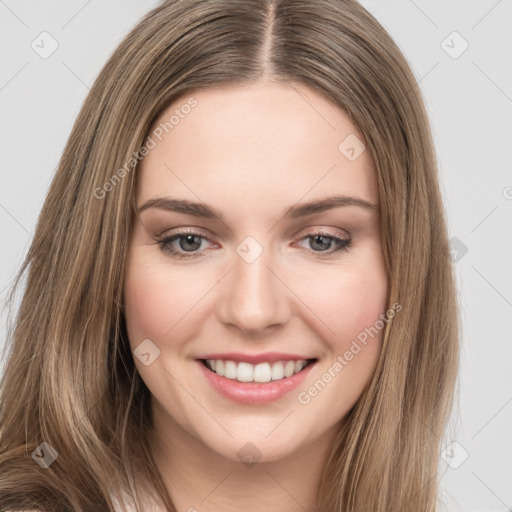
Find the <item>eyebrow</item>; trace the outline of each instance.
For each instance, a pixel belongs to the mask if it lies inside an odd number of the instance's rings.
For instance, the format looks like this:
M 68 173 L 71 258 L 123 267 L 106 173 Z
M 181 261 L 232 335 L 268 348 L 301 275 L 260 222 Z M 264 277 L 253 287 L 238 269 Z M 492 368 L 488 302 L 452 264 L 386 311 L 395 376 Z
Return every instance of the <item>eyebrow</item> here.
M 360 198 L 348 196 L 335 196 L 313 201 L 292 206 L 285 210 L 283 214 L 283 219 L 292 219 L 299 218 L 330 210 L 334 208 L 348 206 L 355 206 L 371 212 L 378 212 L 378 206 L 370 202 Z M 139 214 L 145 210 L 153 208 L 185 214 L 205 218 L 212 219 L 224 222 L 223 216 L 221 212 L 215 208 L 205 203 L 200 203 L 167 197 L 161 198 L 152 198 L 145 202 L 138 210 Z

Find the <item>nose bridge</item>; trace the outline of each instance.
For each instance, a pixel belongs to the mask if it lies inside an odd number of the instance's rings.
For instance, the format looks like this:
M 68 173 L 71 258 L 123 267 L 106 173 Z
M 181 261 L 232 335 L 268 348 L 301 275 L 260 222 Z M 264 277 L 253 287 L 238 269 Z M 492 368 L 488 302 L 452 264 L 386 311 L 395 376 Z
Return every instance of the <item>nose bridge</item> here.
M 265 248 L 251 237 L 247 237 L 237 248 L 233 258 L 233 268 L 226 280 L 219 309 L 220 317 L 224 323 L 235 325 L 243 331 L 258 331 L 285 322 L 288 309 L 285 288 L 271 269 L 276 266 L 273 256 L 273 251 L 269 248 Z

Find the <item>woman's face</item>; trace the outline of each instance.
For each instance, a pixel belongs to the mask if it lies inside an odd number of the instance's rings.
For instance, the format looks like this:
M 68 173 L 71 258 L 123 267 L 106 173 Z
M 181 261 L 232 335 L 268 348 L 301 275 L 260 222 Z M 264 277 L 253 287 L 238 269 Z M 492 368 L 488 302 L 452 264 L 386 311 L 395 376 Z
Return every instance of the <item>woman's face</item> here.
M 379 232 L 378 188 L 370 154 L 362 145 L 363 138 L 344 112 L 309 87 L 264 83 L 249 87 L 231 86 L 217 87 L 184 95 L 167 108 L 155 125 L 138 176 L 137 205 L 139 213 L 131 240 L 124 293 L 127 328 L 136 366 L 152 395 L 154 421 L 164 436 L 186 435 L 194 442 L 228 459 L 276 460 L 295 453 L 314 441 L 332 435 L 371 379 L 380 350 L 386 307 L 387 281 Z M 303 370 L 301 361 L 310 362 Z

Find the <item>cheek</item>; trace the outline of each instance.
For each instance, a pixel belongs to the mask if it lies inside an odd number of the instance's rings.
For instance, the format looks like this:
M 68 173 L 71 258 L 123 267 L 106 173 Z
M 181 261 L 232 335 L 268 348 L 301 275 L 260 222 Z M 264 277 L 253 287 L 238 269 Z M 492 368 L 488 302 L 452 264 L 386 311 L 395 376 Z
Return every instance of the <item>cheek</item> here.
M 330 271 L 324 278 L 316 281 L 318 283 L 309 291 L 314 303 L 314 309 L 319 312 L 322 319 L 329 328 L 329 343 L 337 348 L 342 349 L 367 328 L 373 326 L 386 309 L 387 290 L 388 286 L 386 272 L 382 259 L 378 257 L 378 251 L 372 251 L 368 258 L 358 258 L 358 261 L 351 262 L 334 272 Z
M 299 403 L 313 414 L 319 414 L 322 418 L 321 426 L 316 426 L 319 430 L 333 425 L 346 415 L 357 402 L 373 375 L 380 352 L 382 336 L 386 323 L 379 319 L 386 311 L 387 280 L 383 272 L 379 271 L 362 273 L 355 271 L 349 274 L 342 274 L 333 282 L 323 296 L 323 305 L 327 315 L 326 322 L 334 333 L 330 332 L 325 337 L 327 356 L 315 377 L 301 389 L 297 398 Z
M 375 324 L 381 314 L 385 312 L 386 302 L 387 283 L 383 277 L 370 273 L 364 275 L 345 276 L 341 281 L 340 286 L 332 292 L 332 304 L 338 306 L 330 308 L 331 315 L 336 326 L 335 331 L 341 334 L 343 340 L 351 339 L 356 337 L 367 328 Z
M 331 278 L 320 292 L 318 287 L 316 294 L 318 302 L 316 309 L 322 312 L 322 319 L 330 328 L 325 338 L 328 352 L 328 366 L 342 356 L 343 372 L 343 378 L 338 378 L 338 383 L 348 377 L 355 391 L 361 389 L 371 376 L 380 352 L 382 335 L 387 323 L 381 319 L 386 315 L 388 282 L 384 264 L 377 246 L 374 251 L 369 251 L 367 258 L 362 257 L 355 263 L 346 266 L 339 272 L 331 274 Z
M 127 269 L 124 290 L 124 300 L 128 333 L 132 345 L 136 345 L 139 340 L 148 338 L 162 343 L 172 332 L 173 339 L 181 339 L 185 331 L 195 324 L 194 317 L 200 309 L 198 303 L 207 290 L 200 283 L 207 281 L 199 278 L 191 285 L 190 280 L 182 277 L 179 271 L 169 272 L 168 265 L 159 263 L 146 264 L 144 256 L 135 254 L 130 260 Z

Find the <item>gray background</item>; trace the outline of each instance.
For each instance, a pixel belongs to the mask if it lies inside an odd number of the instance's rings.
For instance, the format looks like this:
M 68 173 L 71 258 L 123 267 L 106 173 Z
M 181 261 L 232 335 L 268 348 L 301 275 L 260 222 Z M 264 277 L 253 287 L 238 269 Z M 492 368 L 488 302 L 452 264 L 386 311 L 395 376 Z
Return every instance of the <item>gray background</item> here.
M 501 512 L 512 510 L 512 346 L 511 342 L 512 294 L 512 123 L 512 0 L 486 1 L 366 0 L 361 2 L 388 29 L 411 63 L 428 108 L 437 147 L 443 194 L 447 209 L 459 284 L 463 340 L 459 398 L 460 407 L 455 408 L 440 466 L 444 497 L 450 511 L 478 512 Z M 48 187 L 75 118 L 87 92 L 104 63 L 123 37 L 158 2 L 127 0 L 29 1 L 0 0 L 0 33 L 2 52 L 0 87 L 2 135 L 0 139 L 0 239 L 0 302 L 4 302 L 8 287 L 27 250 Z M 41 51 L 51 49 L 51 38 L 39 35 L 46 30 L 59 45 L 55 52 L 44 60 L 31 46 L 32 42 Z M 5 316 L 3 312 L 0 350 L 4 343 Z

